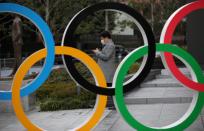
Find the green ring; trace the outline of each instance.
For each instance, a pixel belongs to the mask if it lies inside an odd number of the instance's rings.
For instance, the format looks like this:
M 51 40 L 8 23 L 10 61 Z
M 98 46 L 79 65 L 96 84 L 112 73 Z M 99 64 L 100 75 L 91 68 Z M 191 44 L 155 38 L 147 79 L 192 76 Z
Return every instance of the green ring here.
M 148 53 L 148 50 L 147 46 L 141 46 L 143 47 L 137 49 L 132 52 L 122 61 L 117 70 L 114 79 L 113 83 L 113 87 L 117 87 L 115 89 L 115 101 L 114 101 L 117 106 L 117 108 L 120 113 L 126 122 L 135 129 L 139 130 L 140 131 L 152 131 L 159 130 L 164 131 L 162 130 L 169 131 L 182 131 L 191 125 L 196 119 L 199 115 L 203 107 L 204 103 L 204 93 L 200 92 L 198 93 L 198 97 L 192 101 L 191 107 L 193 105 L 192 109 L 187 112 L 186 111 L 185 117 L 180 118 L 177 122 L 165 127 L 150 127 L 146 126 L 139 122 L 132 116 L 128 110 L 126 105 L 125 104 L 123 93 L 123 83 L 126 73 L 127 75 L 128 70 L 130 67 L 134 62 Z M 162 52 L 168 52 L 172 53 L 182 59 L 186 61 L 191 67 L 195 74 L 197 81 L 201 83 L 204 83 L 204 77 L 202 73 L 202 70 L 199 65 L 193 57 L 188 53 L 182 49 L 176 46 L 168 44 L 162 44 L 158 43 L 156 47 L 156 50 Z

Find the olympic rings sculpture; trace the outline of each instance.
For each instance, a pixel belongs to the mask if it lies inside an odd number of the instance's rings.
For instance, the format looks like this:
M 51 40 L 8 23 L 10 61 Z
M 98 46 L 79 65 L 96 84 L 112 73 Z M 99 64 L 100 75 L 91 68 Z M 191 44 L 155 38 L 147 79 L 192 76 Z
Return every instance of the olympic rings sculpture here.
M 204 8 L 204 0 L 199 0 L 185 5 L 180 8 L 171 15 L 164 26 L 160 39 L 160 43 L 156 43 L 150 26 L 142 16 L 135 10 L 123 4 L 110 2 L 99 3 L 86 8 L 77 13 L 70 22 L 65 30 L 62 42 L 62 46 L 54 46 L 55 44 L 52 34 L 47 24 L 42 19 L 42 18 L 33 11 L 23 6 L 9 3 L 0 3 L 0 13 L 10 12 L 21 15 L 32 21 L 41 32 L 45 42 L 45 48 L 34 53 L 23 62 L 15 74 L 12 85 L 12 91 L 0 91 L 0 100 L 11 100 L 17 117 L 24 127 L 32 131 L 39 131 L 44 130 L 31 122 L 24 113 L 21 103 L 21 97 L 26 96 L 38 89 L 48 77 L 54 63 L 54 55 L 64 55 L 63 60 L 68 72 L 76 82 L 86 89 L 98 94 L 94 112 L 90 118 L 83 124 L 72 130 L 79 130 L 84 131 L 91 130 L 99 121 L 103 114 L 107 103 L 107 96 L 114 96 L 114 104 L 116 105 L 117 109 L 126 122 L 132 127 L 137 130 L 144 131 L 154 131 L 159 130 L 172 131 L 181 131 L 187 128 L 196 120 L 204 105 L 204 76 L 201 68 L 197 62 L 189 53 L 178 47 L 170 44 L 172 40 L 172 36 L 177 24 L 181 21 L 183 17 L 196 10 Z M 73 34 L 79 23 L 91 13 L 104 9 L 107 10 L 112 10 L 122 12 L 132 17 L 142 34 L 145 45 L 134 50 L 125 57 L 119 65 L 114 76 L 112 88 L 107 88 L 105 78 L 100 68 L 94 60 L 90 56 L 75 48 L 75 42 L 73 38 Z M 161 53 L 162 61 L 165 67 L 170 70 L 174 77 L 185 86 L 199 92 L 194 97 L 190 107 L 183 117 L 171 125 L 159 128 L 146 126 L 136 120 L 128 110 L 125 104 L 123 96 L 124 92 L 130 91 L 141 83 L 148 74 L 154 61 L 156 51 Z M 36 62 L 46 57 L 44 66 L 42 72 L 29 84 L 22 88 L 21 87 L 23 79 L 27 72 Z M 78 59 L 86 65 L 93 75 L 97 84 L 94 86 L 80 76 L 72 61 L 73 57 Z M 128 82 L 123 83 L 124 78 L 132 63 L 144 56 L 141 68 L 139 70 Z M 173 55 L 180 59 L 190 69 L 193 80 L 191 80 L 181 73 L 174 62 Z

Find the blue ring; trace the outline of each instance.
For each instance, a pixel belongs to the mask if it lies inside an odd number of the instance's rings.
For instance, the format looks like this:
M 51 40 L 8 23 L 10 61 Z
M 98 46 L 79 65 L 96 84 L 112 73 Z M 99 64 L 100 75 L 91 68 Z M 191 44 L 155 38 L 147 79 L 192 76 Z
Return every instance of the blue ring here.
M 25 86 L 21 89 L 21 97 L 26 96 L 32 93 L 39 88 L 48 77 L 51 71 L 54 64 L 55 54 L 55 47 L 54 49 L 55 44 L 52 33 L 51 32 L 49 27 L 41 17 L 33 11 L 32 10 L 20 5 L 11 3 L 1 3 L 0 6 L 0 13 L 10 12 L 11 13 L 15 13 L 21 15 L 25 17 L 34 23 L 35 25 L 40 31 L 41 32 L 45 42 L 45 46 L 47 49 L 47 57 L 46 57 L 44 66 L 41 72 L 32 82 Z M 0 100 L 11 100 L 12 92 L 10 91 L 0 91 Z

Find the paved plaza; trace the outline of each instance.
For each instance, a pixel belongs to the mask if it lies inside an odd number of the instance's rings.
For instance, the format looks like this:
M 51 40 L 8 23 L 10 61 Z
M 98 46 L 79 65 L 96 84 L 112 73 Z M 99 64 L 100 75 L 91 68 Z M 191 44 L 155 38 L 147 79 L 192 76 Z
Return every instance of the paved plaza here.
M 151 104 L 147 105 L 132 105 L 128 106 L 130 111 L 135 117 L 139 121 L 146 125 L 155 127 L 164 126 L 172 123 L 178 120 L 184 113 L 188 109 L 189 104 Z M 34 111 L 27 113 L 30 120 L 42 128 L 51 131 L 66 131 L 71 129 L 81 124 L 91 115 L 92 111 L 91 109 L 85 109 L 81 110 L 69 110 L 65 111 L 47 112 L 40 112 Z M 134 131 L 134 129 L 132 128 L 122 119 L 117 111 L 107 109 L 105 112 L 104 117 L 98 125 L 94 129 L 94 131 Z M 16 119 L 15 114 L 7 113 L 1 113 L 0 118 L 0 131 L 13 131 L 17 129 L 20 131 L 27 131 Z M 204 131 L 203 123 L 204 115 L 204 111 L 199 117 L 186 131 Z

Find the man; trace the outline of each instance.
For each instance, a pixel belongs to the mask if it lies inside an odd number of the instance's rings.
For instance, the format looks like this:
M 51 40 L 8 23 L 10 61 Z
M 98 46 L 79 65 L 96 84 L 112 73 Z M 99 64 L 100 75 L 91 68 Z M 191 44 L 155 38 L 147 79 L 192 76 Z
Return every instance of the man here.
M 107 82 L 107 86 L 112 86 L 112 82 L 115 72 L 115 46 L 111 38 L 111 34 L 107 31 L 103 31 L 100 35 L 101 43 L 103 46 L 102 50 L 101 51 L 97 48 L 94 50 L 93 51 L 98 59 L 98 63 L 102 70 L 105 76 Z M 106 106 L 111 107 L 115 108 L 114 107 L 113 102 L 111 97 L 109 97 L 108 105 Z
M 114 76 L 115 70 L 115 46 L 111 38 L 111 36 L 109 32 L 107 31 L 105 31 L 100 34 L 101 43 L 103 46 L 102 50 L 101 51 L 97 48 L 94 50 L 93 51 L 96 55 L 96 56 L 98 59 L 98 63 L 102 70 L 105 76 L 108 86 L 109 86 L 113 85 L 111 84 Z

